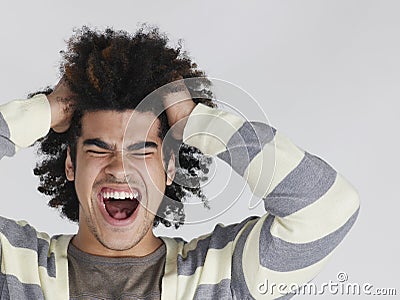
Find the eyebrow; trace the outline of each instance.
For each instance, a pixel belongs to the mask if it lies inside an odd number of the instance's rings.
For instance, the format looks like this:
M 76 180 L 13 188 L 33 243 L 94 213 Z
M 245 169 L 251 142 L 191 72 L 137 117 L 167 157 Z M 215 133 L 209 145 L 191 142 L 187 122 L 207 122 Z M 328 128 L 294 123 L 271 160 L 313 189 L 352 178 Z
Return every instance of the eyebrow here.
M 83 141 L 83 145 L 93 146 L 91 145 L 93 145 L 100 148 L 108 150 L 112 150 L 115 148 L 114 147 L 105 142 L 98 138 L 93 138 L 95 139 L 87 139 Z M 141 141 L 130 145 L 126 148 L 128 152 L 129 151 L 133 151 L 145 148 L 153 148 L 157 149 L 158 145 L 154 142 L 148 141 Z
M 83 145 L 85 146 L 86 145 L 90 146 L 93 145 L 100 148 L 108 150 L 113 150 L 113 146 L 112 146 L 98 138 L 93 138 L 95 139 L 87 139 L 83 141 Z
M 158 147 L 158 145 L 154 142 L 146 141 L 142 141 L 140 142 L 139 142 L 129 145 L 127 148 L 128 151 L 133 151 L 145 148 L 152 148 L 157 149 Z

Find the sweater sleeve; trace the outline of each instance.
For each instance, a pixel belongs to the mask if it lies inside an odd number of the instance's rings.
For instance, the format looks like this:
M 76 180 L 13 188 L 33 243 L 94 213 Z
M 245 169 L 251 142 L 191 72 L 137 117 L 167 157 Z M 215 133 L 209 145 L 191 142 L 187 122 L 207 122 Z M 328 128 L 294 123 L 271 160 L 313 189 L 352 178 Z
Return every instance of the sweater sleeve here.
M 38 139 L 46 135 L 50 129 L 51 115 L 50 106 L 46 96 L 42 94 L 39 94 L 27 100 L 15 100 L 0 106 L 0 159 L 5 156 L 12 156 L 21 148 L 25 148 L 33 144 Z
M 253 193 L 263 200 L 266 214 L 258 219 L 250 218 L 224 232 L 232 235 L 232 251 L 230 288 L 234 298 L 243 299 L 263 299 L 290 298 L 294 294 L 288 294 L 315 277 L 354 223 L 359 211 L 359 195 L 349 182 L 322 159 L 299 148 L 278 131 L 266 124 L 255 122 L 249 122 L 233 114 L 199 104 L 192 113 L 185 128 L 184 142 L 198 148 L 206 154 L 214 155 L 230 164 L 232 168 L 246 180 Z M 215 245 L 219 243 L 216 234 L 219 229 L 218 225 L 212 236 Z

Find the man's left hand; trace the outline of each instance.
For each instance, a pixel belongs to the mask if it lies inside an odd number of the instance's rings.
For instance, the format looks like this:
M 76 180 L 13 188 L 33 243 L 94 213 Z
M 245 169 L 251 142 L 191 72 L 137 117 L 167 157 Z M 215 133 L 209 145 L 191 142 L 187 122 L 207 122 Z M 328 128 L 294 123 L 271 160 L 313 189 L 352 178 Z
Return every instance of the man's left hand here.
M 167 93 L 163 97 L 163 102 L 166 109 L 169 124 L 172 130 L 172 136 L 178 140 L 182 140 L 183 136 L 183 133 L 188 117 L 195 107 L 196 103 L 192 99 L 189 91 L 186 86 L 182 80 L 169 84 L 174 85 L 172 89 Z

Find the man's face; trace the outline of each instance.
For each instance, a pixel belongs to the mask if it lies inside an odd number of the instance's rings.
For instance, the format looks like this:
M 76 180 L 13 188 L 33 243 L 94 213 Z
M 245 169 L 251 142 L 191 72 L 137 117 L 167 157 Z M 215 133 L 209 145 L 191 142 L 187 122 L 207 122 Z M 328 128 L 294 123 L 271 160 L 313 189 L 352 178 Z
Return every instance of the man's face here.
M 165 173 L 161 138 L 159 136 L 159 120 L 150 112 L 143 113 L 131 110 L 121 112 L 113 111 L 99 111 L 85 113 L 82 119 L 82 131 L 76 146 L 76 162 L 74 170 L 69 153 L 66 162 L 66 169 L 67 179 L 75 181 L 75 188 L 80 204 L 78 239 L 82 249 L 94 254 L 133 249 L 137 246 L 144 250 L 155 238 L 151 230 L 155 214 L 162 200 L 166 185 L 171 183 L 174 173 L 174 166 L 173 155 L 169 162 L 167 174 Z

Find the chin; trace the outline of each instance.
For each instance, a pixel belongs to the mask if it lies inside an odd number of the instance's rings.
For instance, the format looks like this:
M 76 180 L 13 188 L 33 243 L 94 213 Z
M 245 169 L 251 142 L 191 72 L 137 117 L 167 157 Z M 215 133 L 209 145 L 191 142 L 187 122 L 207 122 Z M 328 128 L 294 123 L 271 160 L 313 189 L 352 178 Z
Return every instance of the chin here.
M 104 247 L 110 250 L 117 251 L 126 251 L 131 249 L 135 247 L 139 242 L 140 241 L 131 241 L 121 240 L 117 240 L 113 239 L 115 240 L 105 241 L 101 242 Z
M 110 230 L 106 230 L 105 235 L 96 238 L 102 245 L 108 249 L 118 251 L 130 250 L 139 244 L 145 238 L 149 231 L 152 227 L 153 221 L 149 219 L 142 220 L 142 218 L 138 218 L 138 224 L 132 228 L 116 228 L 114 227 Z

